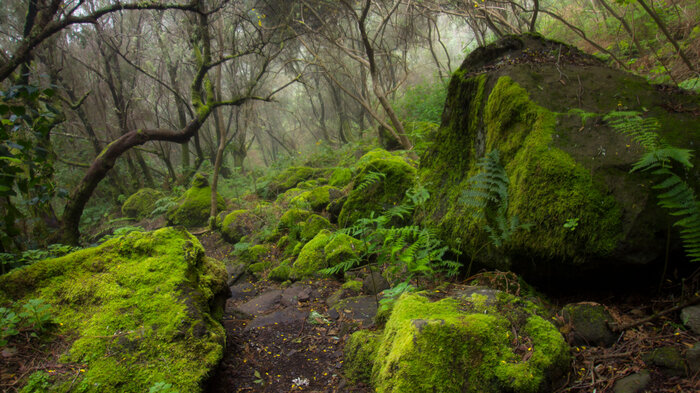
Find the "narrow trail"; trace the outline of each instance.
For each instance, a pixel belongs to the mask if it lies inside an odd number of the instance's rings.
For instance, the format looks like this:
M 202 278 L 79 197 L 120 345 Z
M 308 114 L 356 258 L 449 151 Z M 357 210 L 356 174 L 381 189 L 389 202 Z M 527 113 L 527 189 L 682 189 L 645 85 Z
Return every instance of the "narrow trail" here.
M 370 324 L 372 315 L 357 312 L 353 307 L 340 312 L 330 310 L 326 302 L 329 296 L 340 288 L 340 283 L 334 280 L 304 280 L 283 288 L 277 283 L 242 279 L 231 286 L 231 297 L 227 300 L 223 318 L 227 339 L 226 351 L 219 367 L 211 378 L 205 391 L 209 393 L 250 392 L 372 392 L 369 387 L 347 383 L 342 376 L 343 349 L 346 338 L 358 328 Z M 214 233 L 200 237 L 208 255 L 222 259 L 230 250 L 230 246 L 224 243 Z

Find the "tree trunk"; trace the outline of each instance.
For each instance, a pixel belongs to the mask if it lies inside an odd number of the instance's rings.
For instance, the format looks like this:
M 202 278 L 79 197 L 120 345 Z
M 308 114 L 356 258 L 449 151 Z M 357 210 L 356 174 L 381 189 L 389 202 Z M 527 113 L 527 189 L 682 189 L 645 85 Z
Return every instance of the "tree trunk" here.
M 104 178 L 120 156 L 132 148 L 143 144 L 149 141 L 163 141 L 179 143 L 186 143 L 195 135 L 210 113 L 204 113 L 201 120 L 197 119 L 192 120 L 184 129 L 176 131 L 160 129 L 134 130 L 123 135 L 109 145 L 94 161 L 81 181 L 71 193 L 62 217 L 60 240 L 65 244 L 78 244 L 80 219 L 86 204 L 97 186 Z

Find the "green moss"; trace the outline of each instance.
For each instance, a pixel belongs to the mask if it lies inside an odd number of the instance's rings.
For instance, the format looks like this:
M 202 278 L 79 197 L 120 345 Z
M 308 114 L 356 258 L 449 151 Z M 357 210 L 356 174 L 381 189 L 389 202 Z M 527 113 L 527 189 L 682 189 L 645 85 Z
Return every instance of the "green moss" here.
M 275 201 L 278 204 L 288 204 L 296 197 L 305 192 L 305 191 L 300 188 L 294 187 L 278 195 Z
M 149 216 L 155 207 L 155 202 L 162 198 L 165 195 L 161 192 L 150 188 L 143 188 L 132 195 L 126 200 L 122 206 L 122 214 L 127 217 L 139 219 Z
M 357 292 L 362 292 L 362 288 L 363 282 L 360 280 L 350 280 L 341 285 L 343 289 L 346 289 L 351 290 Z
M 178 203 L 167 211 L 166 215 L 169 225 L 182 225 L 186 227 L 205 226 L 208 222 L 209 216 L 211 209 L 211 188 L 206 183 L 206 178 L 198 174 L 193 181 L 193 186 L 189 189 L 178 199 Z M 224 199 L 217 192 L 217 209 L 224 210 L 226 206 Z
M 83 365 L 84 373 L 77 374 L 74 386 L 81 386 L 88 392 L 144 392 L 157 381 L 166 381 L 182 392 L 198 392 L 210 370 L 214 368 L 223 354 L 225 334 L 221 325 L 214 320 L 215 310 L 210 306 L 216 294 L 225 289 L 226 271 L 220 262 L 207 258 L 199 241 L 187 232 L 172 228 L 165 228 L 151 233 L 134 232 L 108 241 L 98 247 L 86 249 L 60 258 L 41 261 L 0 277 L 0 295 L 20 303 L 29 298 L 41 298 L 50 304 L 59 324 L 57 335 L 71 340 L 68 350 L 60 356 L 59 363 Z M 67 386 L 53 386 L 50 390 L 68 390 Z
M 367 250 L 364 242 L 342 233 L 336 233 L 330 241 L 326 245 L 324 248 L 324 253 L 328 266 L 334 266 L 339 263 L 362 255 Z
M 294 228 L 299 226 L 299 224 L 305 221 L 312 213 L 306 210 L 295 208 L 293 208 L 286 211 L 281 217 L 278 226 L 278 230 L 290 230 Z
M 287 168 L 279 174 L 269 183 L 268 188 L 275 195 L 294 187 L 301 182 L 309 179 L 317 173 L 316 169 L 308 167 L 290 167 Z
M 283 261 L 280 265 L 270 271 L 268 275 L 268 279 L 279 282 L 284 282 L 289 280 L 291 272 L 291 267 L 289 261 Z
M 345 227 L 351 225 L 359 218 L 369 217 L 372 212 L 380 214 L 389 208 L 402 202 L 406 192 L 413 184 L 417 170 L 400 156 L 395 156 L 381 149 L 375 149 L 363 156 L 358 163 L 358 174 L 355 178 L 355 188 L 350 192 L 346 201 L 343 206 L 338 218 L 339 225 Z M 371 172 L 377 172 L 386 175 L 383 179 L 363 189 L 357 189 L 357 185 L 363 182 L 366 175 Z
M 328 267 L 325 263 L 325 259 L 324 248 L 328 242 L 331 235 L 328 230 L 322 230 L 311 240 L 303 246 L 296 261 L 293 265 L 291 277 L 298 279 L 305 277 L 311 276 L 317 272 L 320 269 Z
M 343 167 L 339 167 L 334 169 L 330 175 L 329 179 L 328 184 L 335 187 L 342 188 L 349 184 L 352 179 L 352 171 L 348 168 Z
M 419 392 L 430 391 L 453 392 L 532 392 L 545 391 L 549 383 L 563 371 L 567 370 L 569 361 L 568 346 L 553 325 L 536 315 L 531 315 L 523 327 L 497 312 L 467 312 L 463 302 L 450 298 L 433 302 L 420 294 L 404 294 L 397 301 L 380 339 L 380 343 L 375 352 L 370 345 L 365 351 L 355 349 L 367 340 L 361 336 L 350 340 L 350 349 L 364 356 L 363 363 L 373 362 L 371 381 L 377 392 Z M 531 346 L 525 351 L 533 354 L 526 356 L 515 352 L 512 329 L 519 329 L 519 334 L 528 339 Z M 347 370 L 362 376 L 366 369 L 355 363 L 357 356 L 349 354 L 351 360 Z
M 337 188 L 330 186 L 321 186 L 300 194 L 290 200 L 290 205 L 315 211 L 321 211 L 331 202 L 331 193 L 341 194 L 342 192 Z
M 322 230 L 327 229 L 331 229 L 332 227 L 331 223 L 325 218 L 319 215 L 313 214 L 307 220 L 302 223 L 300 234 L 300 239 L 303 241 L 307 241 L 311 239 Z
M 239 242 L 243 236 L 247 236 L 252 232 L 253 224 L 253 216 L 246 210 L 235 210 L 225 215 L 221 224 L 221 231 L 223 238 L 234 244 Z
M 270 259 L 271 246 L 267 244 L 258 244 L 244 251 L 240 256 L 240 260 L 248 265 L 261 262 L 268 262 Z
M 266 270 L 270 267 L 270 263 L 269 261 L 265 261 L 263 262 L 259 262 L 253 263 L 249 265 L 248 270 L 252 273 L 260 273 Z
M 380 341 L 380 334 L 365 330 L 359 330 L 350 336 L 344 348 L 344 373 L 347 378 L 355 382 L 359 381 L 369 383 L 371 377 L 373 361 Z
M 556 128 L 556 114 L 537 105 L 529 99 L 528 92 L 507 77 L 498 78 L 487 97 L 485 97 L 488 78 L 484 74 L 467 79 L 452 80 L 448 102 L 451 115 L 436 136 L 437 144 L 426 153 L 421 170 L 421 177 L 427 182 L 431 195 L 423 220 L 425 224 L 439 228 L 442 238 L 471 256 L 489 240 L 480 219 L 469 213 L 459 201 L 462 191 L 470 187 L 466 179 L 476 171 L 476 159 L 492 149 L 499 149 L 503 163 L 510 178 L 508 216 L 518 216 L 520 222 L 532 224 L 531 230 L 517 232 L 508 245 L 514 253 L 547 258 L 562 257 L 574 259 L 607 255 L 614 249 L 621 236 L 621 209 L 603 185 L 592 178 L 591 173 L 568 154 L 552 145 L 552 136 Z M 489 258 L 481 261 L 492 267 L 508 268 L 507 259 Z M 568 218 L 579 218 L 580 225 L 575 232 L 563 227 Z
M 292 269 L 292 277 L 298 279 L 316 274 L 319 270 L 333 266 L 350 258 L 356 257 L 362 253 L 364 249 L 364 244 L 360 241 L 342 233 L 331 234 L 328 230 L 321 230 L 318 234 L 301 248 L 299 255 Z

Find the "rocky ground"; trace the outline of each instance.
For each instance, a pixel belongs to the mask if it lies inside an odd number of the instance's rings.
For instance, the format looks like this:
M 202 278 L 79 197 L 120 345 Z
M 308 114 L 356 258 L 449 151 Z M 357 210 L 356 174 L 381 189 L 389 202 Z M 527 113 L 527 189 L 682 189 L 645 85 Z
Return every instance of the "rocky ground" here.
M 350 334 L 360 328 L 373 328 L 376 303 L 374 296 L 363 295 L 342 301 L 335 292 L 341 288 L 341 283 L 332 279 L 302 281 L 286 286 L 265 280 L 256 281 L 245 274 L 231 280 L 231 297 L 227 300 L 224 319 L 227 336 L 227 349 L 225 357 L 208 386 L 207 392 L 372 392 L 372 387 L 354 384 L 343 377 L 343 347 Z M 556 392 L 610 392 L 621 393 L 644 392 L 700 392 L 700 348 L 698 335 L 682 326 L 678 311 L 618 333 L 610 331 L 588 333 L 560 311 L 556 317 L 573 349 L 572 369 L 564 385 Z M 586 296 L 568 296 L 558 300 L 563 304 L 581 304 L 604 310 L 611 320 L 610 326 L 634 323 L 672 305 L 671 299 L 642 294 L 616 298 L 612 295 L 590 296 L 597 302 L 582 302 Z M 199 237 L 210 255 L 220 257 L 229 252 L 231 246 L 219 239 L 217 234 L 205 233 Z M 515 281 L 508 291 L 516 292 L 521 289 Z M 357 295 L 351 291 L 344 291 L 342 297 Z M 482 276 L 479 284 L 489 284 Z

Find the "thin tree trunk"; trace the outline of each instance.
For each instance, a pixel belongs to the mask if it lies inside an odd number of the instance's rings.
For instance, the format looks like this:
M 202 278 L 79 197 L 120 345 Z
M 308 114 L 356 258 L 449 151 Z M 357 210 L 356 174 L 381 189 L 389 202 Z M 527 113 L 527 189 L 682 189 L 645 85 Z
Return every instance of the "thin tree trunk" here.
M 660 18 L 657 13 L 642 0 L 636 0 L 652 18 L 671 44 L 672 44 L 678 54 L 689 69 L 689 70 L 697 73 L 696 68 L 688 58 L 686 54 L 682 49 L 677 42 L 672 36 L 668 30 L 664 22 Z

